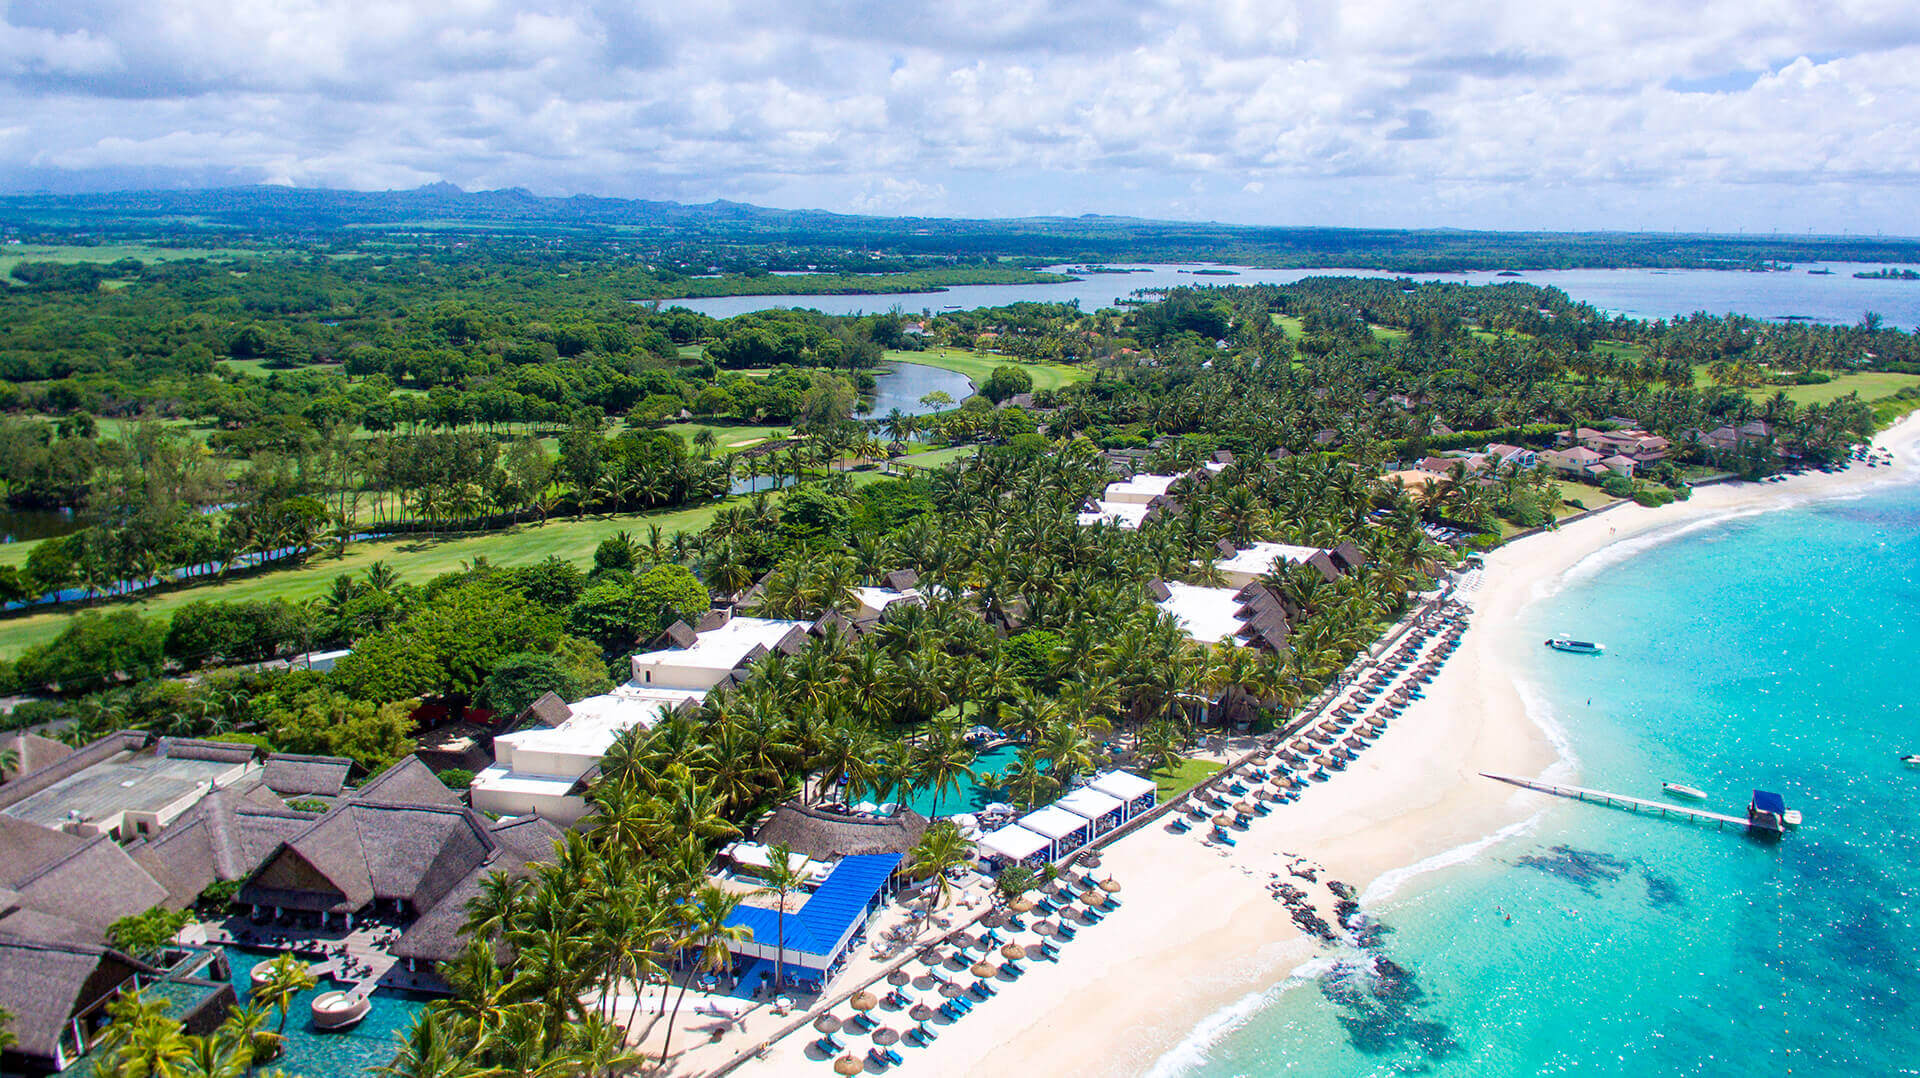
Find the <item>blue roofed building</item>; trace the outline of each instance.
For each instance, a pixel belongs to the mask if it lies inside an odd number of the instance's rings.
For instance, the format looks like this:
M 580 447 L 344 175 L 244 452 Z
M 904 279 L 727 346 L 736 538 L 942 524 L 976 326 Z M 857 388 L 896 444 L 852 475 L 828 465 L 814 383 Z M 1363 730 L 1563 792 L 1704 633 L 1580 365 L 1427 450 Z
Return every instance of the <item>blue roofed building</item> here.
M 870 916 L 879 909 L 893 889 L 893 877 L 903 858 L 897 853 L 843 856 L 802 907 L 781 917 L 777 910 L 741 904 L 727 923 L 751 930 L 750 938 L 730 945 L 737 962 L 743 965 L 759 961 L 783 961 L 788 981 L 820 988 L 837 970 Z

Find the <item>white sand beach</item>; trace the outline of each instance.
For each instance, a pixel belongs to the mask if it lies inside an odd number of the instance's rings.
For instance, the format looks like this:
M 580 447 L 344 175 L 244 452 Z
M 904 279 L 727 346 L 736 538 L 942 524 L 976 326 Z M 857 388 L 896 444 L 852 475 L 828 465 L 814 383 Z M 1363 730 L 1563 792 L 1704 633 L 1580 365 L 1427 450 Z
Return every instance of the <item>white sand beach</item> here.
M 1484 770 L 1535 776 L 1557 763 L 1557 752 L 1522 702 L 1507 658 L 1540 642 L 1515 639 L 1517 615 L 1573 567 L 1608 547 L 1717 518 L 1848 493 L 1913 477 L 1920 425 L 1912 416 L 1877 440 L 1895 452 L 1895 466 L 1797 477 L 1783 483 L 1720 485 L 1697 490 L 1689 501 L 1657 509 L 1626 505 L 1509 545 L 1487 556 L 1484 574 L 1460 593 L 1474 607 L 1470 629 L 1427 693 L 1346 771 L 1311 787 L 1298 802 L 1255 820 L 1231 851 L 1202 844 L 1200 830 L 1176 835 L 1158 823 L 1105 849 L 1100 873 L 1121 881 L 1124 907 L 1063 946 L 1059 962 L 1030 962 L 1027 973 L 941 1033 L 931 1048 L 901 1048 L 908 1074 L 958 1077 L 984 1074 L 1141 1075 L 1208 1017 L 1246 996 L 1272 987 L 1321 950 L 1268 890 L 1273 872 L 1327 903 L 1326 880 L 1343 880 L 1363 892 L 1404 876 L 1406 867 L 1476 844 L 1540 811 L 1546 799 L 1479 777 Z M 807 1052 L 811 1035 L 790 1036 L 737 1074 L 832 1074 L 831 1063 Z M 1286 877 L 1293 855 L 1325 867 L 1317 885 Z

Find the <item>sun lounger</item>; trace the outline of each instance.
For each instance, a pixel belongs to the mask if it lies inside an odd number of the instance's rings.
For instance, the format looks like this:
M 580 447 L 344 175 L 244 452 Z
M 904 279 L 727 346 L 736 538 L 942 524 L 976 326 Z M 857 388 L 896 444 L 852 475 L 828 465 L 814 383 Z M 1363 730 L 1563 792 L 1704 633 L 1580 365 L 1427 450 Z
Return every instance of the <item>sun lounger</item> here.
M 860 1031 L 865 1032 L 877 1027 L 878 1023 L 863 1012 L 857 1014 L 845 1024 L 858 1027 Z
M 1074 939 L 1077 934 L 1077 930 L 1072 926 L 1067 924 L 1063 924 L 1058 927 L 1057 931 L 1060 936 L 1069 940 Z
M 844 1046 L 830 1034 L 826 1034 L 815 1041 L 814 1046 L 818 1048 L 824 1053 L 831 1055 L 844 1051 Z
M 880 1048 L 876 1047 L 870 1047 L 867 1056 L 868 1061 L 878 1067 L 884 1069 L 889 1066 L 889 1061 Z
M 1190 830 L 1190 826 L 1183 818 L 1176 818 L 1170 825 L 1170 830 L 1179 833 L 1184 833 Z M 1047 912 L 1053 912 L 1050 908 Z
M 930 1026 L 923 1022 L 917 1025 L 913 1031 L 924 1041 L 930 1042 L 937 1039 L 938 1035 L 937 1031 Z
M 894 1065 L 902 1065 L 905 1059 L 890 1047 L 879 1049 L 880 1054 L 889 1062 Z

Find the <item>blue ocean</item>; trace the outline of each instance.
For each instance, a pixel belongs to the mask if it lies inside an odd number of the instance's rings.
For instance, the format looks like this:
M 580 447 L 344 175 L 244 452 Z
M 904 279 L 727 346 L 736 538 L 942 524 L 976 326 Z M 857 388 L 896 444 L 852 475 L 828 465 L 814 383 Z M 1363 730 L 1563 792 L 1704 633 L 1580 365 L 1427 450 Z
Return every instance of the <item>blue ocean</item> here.
M 1755 787 L 1782 792 L 1806 823 L 1776 846 L 1733 832 L 1555 799 L 1529 827 L 1458 865 L 1420 876 L 1369 907 L 1378 922 L 1366 943 L 1277 987 L 1209 1043 L 1163 1061 L 1160 1072 L 1215 1076 L 1316 1075 L 1891 1075 L 1920 1073 L 1919 855 L 1915 845 L 1920 776 L 1899 758 L 1920 749 L 1920 488 L 1907 486 L 1755 516 L 1694 524 L 1625 558 L 1619 550 L 1590 559 L 1523 615 L 1529 639 L 1567 631 L 1607 643 L 1598 659 L 1546 651 L 1525 655 L 1530 700 L 1562 733 L 1580 784 L 1657 799 L 1666 780 L 1706 790 L 1706 807 L 1741 815 Z

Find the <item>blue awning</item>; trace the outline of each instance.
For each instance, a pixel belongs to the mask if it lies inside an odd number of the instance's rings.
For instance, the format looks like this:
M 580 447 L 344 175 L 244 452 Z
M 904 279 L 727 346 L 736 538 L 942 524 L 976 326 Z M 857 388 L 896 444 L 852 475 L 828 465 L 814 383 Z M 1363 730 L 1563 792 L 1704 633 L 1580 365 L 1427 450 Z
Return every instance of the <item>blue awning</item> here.
M 1759 790 L 1754 790 L 1751 806 L 1754 809 L 1779 815 L 1784 813 L 1786 809 L 1783 796 L 1777 793 Z
M 781 947 L 798 954 L 818 956 L 823 966 L 830 963 L 841 940 L 879 894 L 903 857 L 897 854 L 844 856 L 801 908 L 782 917 L 774 910 L 742 905 L 728 918 L 727 924 L 749 928 L 752 933 L 751 943 L 770 948 Z

